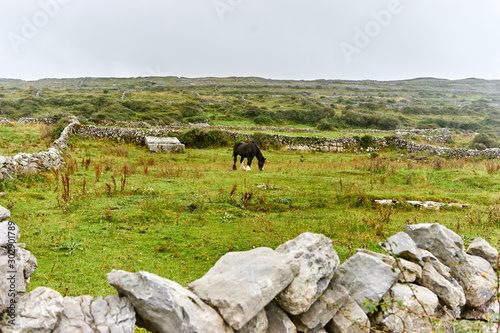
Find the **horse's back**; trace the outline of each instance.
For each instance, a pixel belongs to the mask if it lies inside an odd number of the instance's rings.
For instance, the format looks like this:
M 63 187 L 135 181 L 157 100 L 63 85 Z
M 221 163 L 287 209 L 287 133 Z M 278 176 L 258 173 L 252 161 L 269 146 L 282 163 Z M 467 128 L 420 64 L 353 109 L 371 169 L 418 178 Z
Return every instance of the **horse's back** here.
M 233 151 L 233 155 L 235 155 L 239 152 L 238 151 L 241 147 L 241 146 L 245 144 L 245 142 L 240 142 L 242 141 L 238 142 L 234 145 Z

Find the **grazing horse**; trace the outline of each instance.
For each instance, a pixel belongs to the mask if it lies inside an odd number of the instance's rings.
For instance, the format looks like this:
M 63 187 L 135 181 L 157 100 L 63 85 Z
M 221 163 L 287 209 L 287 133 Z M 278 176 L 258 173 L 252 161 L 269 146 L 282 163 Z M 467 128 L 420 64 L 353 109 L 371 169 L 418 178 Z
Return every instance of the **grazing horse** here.
M 254 157 L 256 157 L 258 161 L 259 170 L 263 171 L 264 165 L 266 160 L 257 146 L 254 142 L 245 143 L 243 142 L 237 142 L 234 147 L 233 152 L 234 162 L 233 166 L 233 170 L 237 170 L 236 164 L 238 155 L 241 155 L 240 164 L 241 168 L 247 171 L 251 171 L 251 163 Z M 243 161 L 244 158 L 247 158 L 247 167 L 244 166 Z

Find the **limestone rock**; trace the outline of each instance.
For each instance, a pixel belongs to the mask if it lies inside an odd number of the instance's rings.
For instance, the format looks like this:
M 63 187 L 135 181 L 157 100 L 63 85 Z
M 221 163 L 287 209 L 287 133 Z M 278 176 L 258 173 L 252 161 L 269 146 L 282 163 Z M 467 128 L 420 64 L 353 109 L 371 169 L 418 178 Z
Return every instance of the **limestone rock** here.
M 419 254 L 417 246 L 411 237 L 407 234 L 403 232 L 399 232 L 394 235 L 388 238 L 386 242 L 380 243 L 380 245 L 386 252 L 392 253 L 400 257 L 417 263 L 421 263 L 422 259 Z
M 419 265 L 413 262 L 403 259 L 401 259 L 400 257 L 398 266 L 402 271 L 402 275 L 405 276 L 401 278 L 402 282 L 410 283 L 414 282 L 422 277 L 422 267 Z
M 13 299 L 8 295 L 15 292 L 17 298 L 26 293 L 26 289 L 29 283 L 30 278 L 37 266 L 36 258 L 28 251 L 23 248 L 24 244 L 19 244 L 15 243 L 12 247 L 0 247 L 0 314 L 10 303 L 10 299 Z M 16 263 L 12 263 L 8 260 L 14 260 Z M 11 259 L 13 254 L 14 259 Z
M 455 234 L 447 228 L 436 223 L 437 224 L 422 224 L 406 226 L 405 231 L 415 242 L 417 246 L 430 252 L 440 260 L 444 264 L 450 268 L 451 274 L 460 284 L 464 290 L 466 296 L 467 304 L 472 307 L 476 307 L 490 300 L 495 293 L 494 289 L 496 278 L 493 270 L 487 261 L 477 256 L 470 256 L 463 251 L 463 247 L 458 240 L 459 236 Z
M 349 297 L 349 290 L 338 284 L 331 284 L 325 291 L 321 297 L 303 314 L 292 316 L 292 319 L 296 325 L 299 331 L 312 332 L 318 329 L 326 326 L 337 312 L 339 308 L 345 304 Z
M 409 333 L 432 332 L 432 325 L 426 320 L 427 316 L 432 317 L 435 313 L 438 306 L 438 297 L 427 288 L 417 285 L 396 283 L 384 297 L 385 302 L 389 306 L 383 311 L 379 311 L 372 319 L 372 324 L 379 325 L 383 325 L 389 332 L 405 332 Z M 427 315 L 423 312 L 422 306 L 424 306 Z M 418 298 L 418 302 L 415 298 L 414 294 Z
M 439 261 L 433 254 L 428 251 L 420 249 L 419 248 L 419 252 L 421 253 L 422 258 L 424 262 L 425 263 L 429 262 L 439 274 L 446 278 L 446 279 L 451 280 L 452 278 L 451 273 L 451 269 Z
M 99 297 L 94 300 L 91 296 L 67 297 L 63 298 L 63 305 L 64 309 L 59 323 L 53 333 L 81 332 L 82 333 L 106 332 L 127 333 L 133 333 L 135 328 L 135 311 L 129 300 L 125 297 L 121 298 L 117 295 L 113 295 L 105 298 Z
M 157 152 L 170 152 L 179 150 L 184 151 L 185 145 L 180 142 L 177 138 L 173 137 L 158 137 L 146 136 L 145 139 L 146 144 L 150 151 Z
M 466 253 L 472 255 L 478 256 L 488 261 L 492 266 L 497 264 L 499 255 L 498 250 L 493 247 L 485 240 L 479 237 L 473 239 L 473 242 L 469 246 Z
M 137 315 L 137 325 L 153 332 L 178 333 L 207 332 L 233 333 L 232 329 L 226 325 L 217 312 L 204 303 L 193 293 L 174 282 L 160 277 L 154 274 L 146 272 L 131 273 L 123 271 L 114 270 L 107 274 L 108 282 L 117 289 L 120 296 L 128 298 L 134 307 Z
M 400 271 L 385 263 L 381 260 L 373 256 L 363 253 L 358 252 L 351 257 L 337 268 L 331 283 L 337 283 L 342 285 L 348 289 L 352 298 L 361 306 L 367 314 L 370 307 L 363 304 L 368 300 L 372 302 L 378 303 L 386 292 L 391 288 L 398 279 L 400 275 Z
M 370 322 L 367 316 L 361 307 L 350 297 L 348 297 L 347 301 L 333 317 L 331 321 L 325 326 L 326 332 L 343 333 L 359 333 L 368 332 L 368 327 L 370 327 Z
M 499 304 L 497 299 L 493 298 L 488 302 L 478 307 L 474 308 L 470 307 L 466 307 L 462 310 L 461 317 L 462 319 L 477 320 L 481 320 L 498 323 L 500 318 L 499 308 Z
M 440 300 L 449 308 L 453 311 L 458 308 L 464 306 L 466 301 L 463 289 L 455 279 L 448 280 L 437 272 L 431 263 L 426 262 L 423 268 L 422 274 L 422 278 L 417 281 L 419 285 L 426 287 L 439 297 Z
M 39 287 L 18 299 L 18 307 L 15 312 L 16 314 L 12 319 L 6 310 L 0 323 L 0 331 L 4 333 L 29 333 L 33 332 L 42 333 L 51 333 L 56 327 L 61 317 L 63 310 L 63 298 L 59 293 L 49 288 L 43 287 Z
M 189 284 L 188 288 L 208 304 L 217 309 L 227 323 L 237 330 L 241 329 L 248 321 L 254 317 L 278 294 L 290 284 L 298 272 L 298 266 L 293 258 L 287 255 L 276 252 L 269 248 L 259 248 L 248 251 L 242 252 L 230 252 L 226 254 L 201 278 Z
M 7 209 L 1 206 L 0 207 L 0 222 L 7 220 L 10 218 L 10 211 Z M 3 238 L 4 230 L 0 228 L 0 237 Z M 0 246 L 3 246 L 1 242 L 1 239 L 0 242 Z
M 294 258 L 299 263 L 300 267 L 299 273 L 285 290 L 278 295 L 278 301 L 282 309 L 291 314 L 296 315 L 307 311 L 314 302 L 326 289 L 333 276 L 335 270 L 340 262 L 336 251 L 333 249 L 331 240 L 323 235 L 306 232 L 291 240 L 279 246 L 275 252 L 286 254 Z
M 396 265 L 396 260 L 391 256 L 379 253 L 364 249 L 360 248 L 355 250 L 357 251 L 356 252 L 367 254 L 375 257 L 381 260 L 385 263 L 391 266 L 395 267 Z
M 268 321 L 267 317 L 266 312 L 263 308 L 259 313 L 246 324 L 245 324 L 242 329 L 241 329 L 235 332 L 239 333 L 266 333 L 268 329 Z
M 20 231 L 18 225 L 11 221 L 0 222 L 0 247 L 6 247 L 9 243 L 12 244 L 17 242 L 20 237 Z M 8 213 L 10 217 L 10 213 L 6 208 L 4 212 L 5 216 L 6 216 L 8 211 Z M 0 214 L 2 214 L 2 209 L 5 209 L 4 208 L 0 206 Z
M 295 325 L 285 312 L 283 311 L 275 301 L 273 301 L 265 307 L 266 314 L 268 319 L 268 326 L 267 333 L 298 333 Z

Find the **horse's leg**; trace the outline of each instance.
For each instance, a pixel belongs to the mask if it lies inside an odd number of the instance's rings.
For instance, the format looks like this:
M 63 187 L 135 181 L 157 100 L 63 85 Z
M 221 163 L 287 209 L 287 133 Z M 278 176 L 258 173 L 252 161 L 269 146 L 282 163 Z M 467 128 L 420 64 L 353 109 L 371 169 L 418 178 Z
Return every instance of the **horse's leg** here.
M 247 171 L 251 171 L 251 164 L 254 157 L 253 155 L 249 155 L 251 156 L 247 157 L 247 166 L 245 170 Z
M 233 170 L 235 170 L 238 168 L 236 167 L 237 157 L 238 155 L 237 154 L 233 154 L 234 158 L 233 166 Z
M 245 170 L 245 167 L 243 162 L 244 158 L 245 157 L 241 156 L 240 163 L 240 169 Z

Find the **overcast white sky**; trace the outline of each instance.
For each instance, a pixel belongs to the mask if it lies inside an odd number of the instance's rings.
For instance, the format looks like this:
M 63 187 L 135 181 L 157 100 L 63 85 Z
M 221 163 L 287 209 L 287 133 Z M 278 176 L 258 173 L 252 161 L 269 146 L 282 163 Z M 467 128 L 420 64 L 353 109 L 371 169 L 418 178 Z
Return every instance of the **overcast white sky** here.
M 49 77 L 76 77 L 95 76 L 118 77 L 173 75 L 191 77 L 216 76 L 254 76 L 279 79 L 363 79 L 388 80 L 421 77 L 436 77 L 454 79 L 473 77 L 500 80 L 500 0 L 243 0 L 0 0 L 0 77 L 30 80 Z

